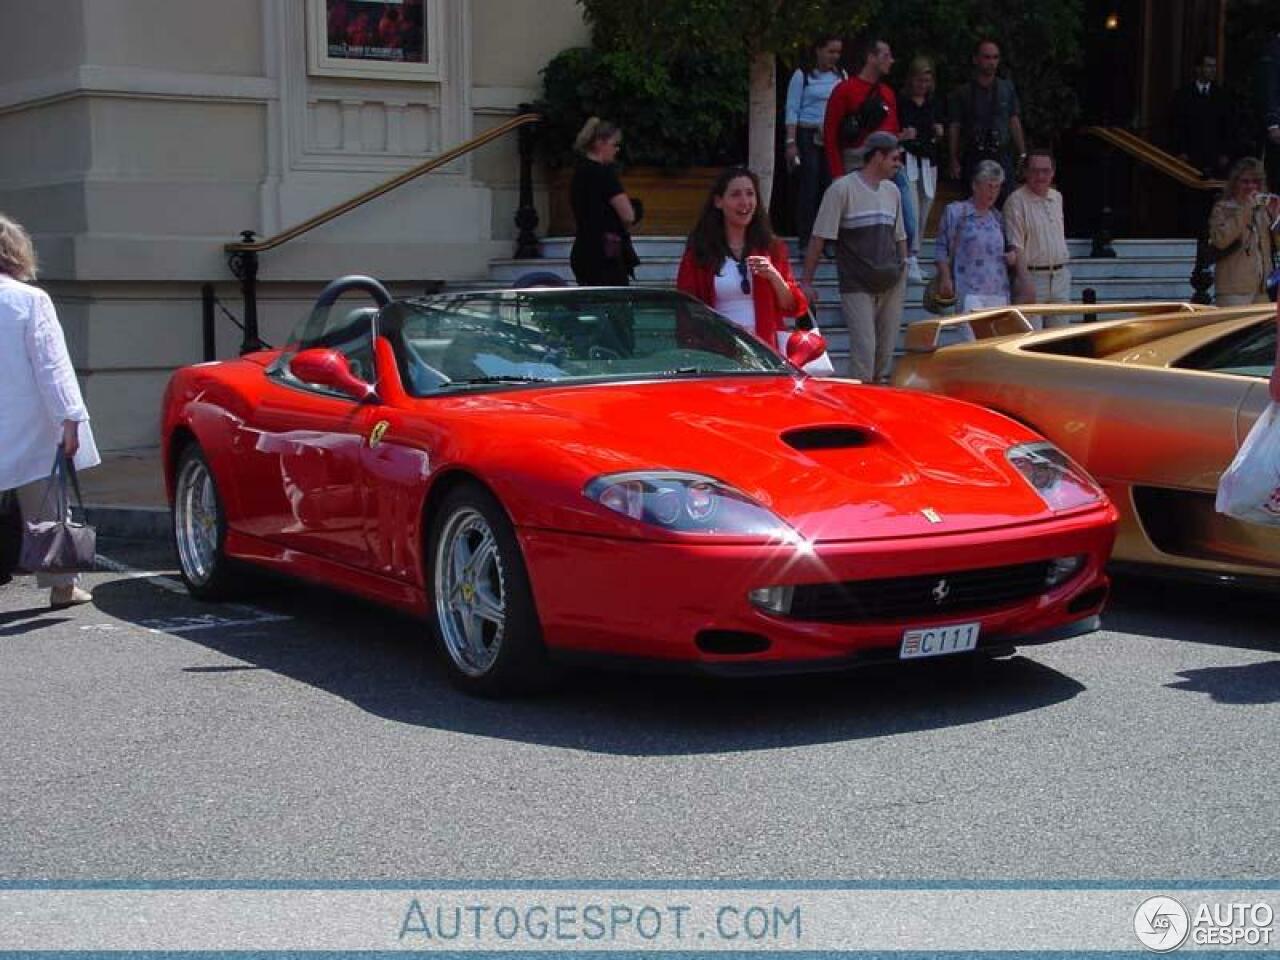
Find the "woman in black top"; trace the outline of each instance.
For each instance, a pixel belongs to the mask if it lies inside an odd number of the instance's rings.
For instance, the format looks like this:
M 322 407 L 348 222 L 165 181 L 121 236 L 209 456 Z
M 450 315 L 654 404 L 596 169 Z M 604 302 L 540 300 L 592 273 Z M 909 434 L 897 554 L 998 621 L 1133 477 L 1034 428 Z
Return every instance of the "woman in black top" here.
M 905 167 L 911 187 L 915 194 L 915 209 L 918 215 L 918 225 L 914 235 L 918 246 L 923 235 L 936 191 L 938 152 L 943 134 L 941 118 L 934 95 L 934 73 L 932 61 L 925 57 L 917 57 L 912 62 L 908 75 L 907 84 L 897 97 L 900 125 L 904 131 Z M 905 136 L 908 131 L 912 136 Z
M 576 166 L 571 186 L 571 204 L 576 226 L 576 233 L 571 255 L 571 265 L 576 281 L 583 286 L 624 286 L 629 284 L 634 266 L 638 263 L 628 231 L 637 218 L 632 202 L 624 191 L 613 166 L 621 141 L 621 132 L 615 125 L 592 116 L 584 125 L 575 142 L 575 147 L 582 155 Z

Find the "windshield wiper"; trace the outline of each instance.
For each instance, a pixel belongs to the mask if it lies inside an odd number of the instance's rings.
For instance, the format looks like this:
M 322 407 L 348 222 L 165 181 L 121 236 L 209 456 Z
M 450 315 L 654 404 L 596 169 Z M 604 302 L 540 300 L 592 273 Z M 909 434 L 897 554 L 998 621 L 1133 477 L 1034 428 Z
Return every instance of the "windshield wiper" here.
M 525 375 L 515 375 L 505 374 L 503 375 L 490 375 L 450 380 L 445 386 L 513 383 L 546 383 L 557 382 L 552 378 Z
M 693 366 L 687 366 L 663 371 L 661 375 L 704 375 L 727 376 L 777 373 L 785 371 L 772 371 L 766 370 L 734 368 L 730 369 Z

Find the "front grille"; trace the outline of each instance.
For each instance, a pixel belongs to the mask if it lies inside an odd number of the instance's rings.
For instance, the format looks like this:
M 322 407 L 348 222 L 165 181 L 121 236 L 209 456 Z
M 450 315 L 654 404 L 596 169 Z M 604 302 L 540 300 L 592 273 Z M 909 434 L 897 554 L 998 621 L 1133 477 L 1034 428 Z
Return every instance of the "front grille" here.
M 852 623 L 900 620 L 989 609 L 1033 597 L 1045 592 L 1049 561 L 927 575 L 796 586 L 790 616 L 802 620 Z

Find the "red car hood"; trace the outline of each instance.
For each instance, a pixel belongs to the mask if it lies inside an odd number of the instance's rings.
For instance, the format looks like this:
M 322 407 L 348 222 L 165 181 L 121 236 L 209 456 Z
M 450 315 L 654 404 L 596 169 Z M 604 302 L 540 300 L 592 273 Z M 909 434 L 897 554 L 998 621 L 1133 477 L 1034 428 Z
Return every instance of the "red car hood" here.
M 1004 459 L 1006 448 L 1037 437 L 1018 424 L 971 405 L 918 393 L 820 380 L 743 377 L 490 393 L 495 434 L 505 426 L 519 434 L 515 446 L 528 444 L 532 416 L 538 442 L 555 449 L 544 453 L 581 469 L 584 481 L 598 474 L 652 468 L 687 471 L 716 477 L 770 508 L 810 540 L 823 541 L 953 533 L 1026 523 L 1053 516 L 1043 501 Z M 478 412 L 475 396 L 469 398 L 470 416 Z

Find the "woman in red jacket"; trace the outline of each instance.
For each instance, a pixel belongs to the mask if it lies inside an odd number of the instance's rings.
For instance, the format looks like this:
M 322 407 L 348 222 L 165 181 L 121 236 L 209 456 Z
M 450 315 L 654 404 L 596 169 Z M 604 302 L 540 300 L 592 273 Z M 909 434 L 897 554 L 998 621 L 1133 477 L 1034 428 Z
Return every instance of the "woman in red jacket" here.
M 759 185 L 755 174 L 744 168 L 730 168 L 721 173 L 714 183 L 695 228 L 691 234 L 677 274 L 677 287 L 697 298 L 738 325 L 754 333 L 774 350 L 778 350 L 778 334 L 786 329 L 785 318 L 804 314 L 809 304 L 794 279 L 784 243 L 774 237 L 766 213 L 759 204 Z

